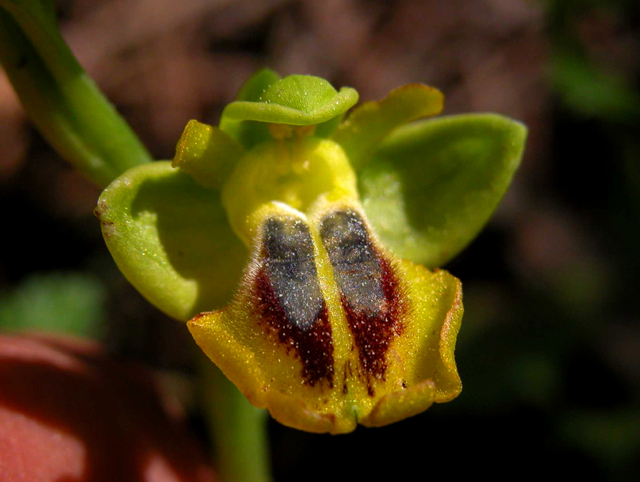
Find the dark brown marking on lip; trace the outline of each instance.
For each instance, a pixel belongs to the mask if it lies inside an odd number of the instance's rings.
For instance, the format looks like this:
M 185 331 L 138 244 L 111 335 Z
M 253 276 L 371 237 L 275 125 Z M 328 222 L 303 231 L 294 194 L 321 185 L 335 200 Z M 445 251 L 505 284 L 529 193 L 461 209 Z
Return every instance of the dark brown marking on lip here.
M 367 375 L 367 387 L 369 396 L 375 395 L 371 377 L 384 381 L 387 368 L 387 352 L 392 341 L 403 329 L 401 318 L 404 313 L 404 305 L 402 301 L 402 292 L 391 262 L 380 253 L 373 244 L 363 220 L 357 212 L 349 210 L 332 212 L 322 220 L 320 234 L 334 270 L 334 275 L 341 292 L 341 300 L 349 327 L 354 337 L 362 369 Z
M 320 288 L 317 270 L 315 264 L 313 243 L 309 229 L 305 223 L 293 217 L 283 219 L 268 219 L 263 226 L 263 242 L 260 255 L 260 266 L 254 281 L 256 308 L 259 319 L 277 334 L 277 341 L 284 346 L 289 353 L 293 353 L 303 363 L 302 375 L 306 384 L 313 386 L 325 380 L 332 389 L 333 385 L 334 369 L 332 330 L 329 320 L 328 309 Z

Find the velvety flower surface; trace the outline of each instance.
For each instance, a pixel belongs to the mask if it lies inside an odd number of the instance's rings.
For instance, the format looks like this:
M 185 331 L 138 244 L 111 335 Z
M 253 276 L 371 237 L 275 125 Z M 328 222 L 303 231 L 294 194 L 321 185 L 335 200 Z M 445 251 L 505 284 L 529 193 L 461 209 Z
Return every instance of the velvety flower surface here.
M 116 362 L 105 356 L 99 345 L 76 339 L 45 337 L 41 336 L 0 336 L 0 479 L 8 481 L 90 481 L 211 482 L 215 479 L 197 442 L 188 436 L 181 422 L 162 400 L 149 372 L 136 364 Z
M 453 356 L 462 313 L 461 282 L 439 267 L 467 245 L 487 221 L 505 191 L 521 158 L 526 130 L 522 125 L 498 115 L 478 114 L 412 122 L 441 112 L 444 98 L 436 89 L 416 83 L 396 89 L 381 101 L 361 104 L 344 119 L 344 115 L 358 100 L 353 88 L 335 89 L 321 78 L 297 75 L 283 78 L 265 69 L 246 82 L 235 101 L 225 108 L 218 128 L 190 121 L 178 144 L 174 162 L 160 162 L 130 170 L 105 189 L 96 209 L 107 245 L 123 273 L 154 304 L 177 319 L 189 320 L 188 327 L 199 346 L 257 407 L 265 407 L 281 422 L 307 431 L 341 433 L 352 431 L 358 423 L 378 427 L 418 413 L 433 403 L 454 399 L 462 389 Z

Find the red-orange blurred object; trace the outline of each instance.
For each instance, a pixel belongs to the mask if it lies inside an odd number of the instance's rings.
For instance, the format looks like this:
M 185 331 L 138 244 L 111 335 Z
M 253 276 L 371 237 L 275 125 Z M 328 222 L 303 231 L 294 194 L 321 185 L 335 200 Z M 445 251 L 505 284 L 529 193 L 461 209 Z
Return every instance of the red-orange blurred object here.
M 176 416 L 167 410 L 149 372 L 139 365 L 109 360 L 98 344 L 76 340 L 30 336 L 0 336 L 0 481 L 152 481 L 156 482 L 179 481 L 213 482 L 214 475 L 196 441 L 189 437 Z

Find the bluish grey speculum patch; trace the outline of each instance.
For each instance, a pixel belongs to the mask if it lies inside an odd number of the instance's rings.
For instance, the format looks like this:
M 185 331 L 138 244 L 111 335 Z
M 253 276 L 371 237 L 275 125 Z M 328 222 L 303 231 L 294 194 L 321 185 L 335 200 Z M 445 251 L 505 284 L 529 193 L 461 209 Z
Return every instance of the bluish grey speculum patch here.
M 289 219 L 285 221 L 270 219 L 266 223 L 264 229 L 264 255 L 265 268 L 272 286 L 278 296 L 279 302 L 285 313 L 288 321 L 306 331 L 314 324 L 324 306 L 324 300 L 320 289 L 314 256 L 314 248 L 309 229 L 301 220 Z
M 327 307 L 320 288 L 315 261 L 313 241 L 308 226 L 302 221 L 292 217 L 277 219 L 270 217 L 263 226 L 263 239 L 260 256 L 260 266 L 255 277 L 254 286 L 258 320 L 266 324 L 277 336 L 277 340 L 287 351 L 294 354 L 302 362 L 302 375 L 306 384 L 313 386 L 322 381 L 333 387 L 334 368 L 332 331 Z
M 374 249 L 365 226 L 360 216 L 353 211 L 339 211 L 328 215 L 323 219 L 321 227 L 321 235 L 323 243 L 329 255 L 334 271 L 334 276 L 343 296 L 353 309 L 369 317 L 378 317 L 386 302 L 381 280 L 383 274 L 379 260 L 379 255 Z

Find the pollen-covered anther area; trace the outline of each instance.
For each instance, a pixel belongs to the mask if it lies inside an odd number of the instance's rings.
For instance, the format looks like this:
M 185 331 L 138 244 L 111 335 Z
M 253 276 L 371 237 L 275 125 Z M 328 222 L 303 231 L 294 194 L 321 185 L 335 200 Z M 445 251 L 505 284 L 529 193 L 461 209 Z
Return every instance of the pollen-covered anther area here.
M 320 287 L 315 261 L 313 241 L 308 227 L 302 220 L 292 217 L 268 218 L 263 225 L 262 239 L 257 270 L 253 283 L 256 318 L 286 351 L 299 359 L 302 365 L 302 382 L 312 386 L 321 383 L 333 388 L 334 370 L 334 349 L 328 309 Z
M 349 209 L 332 212 L 321 220 L 320 234 L 334 271 L 334 276 L 340 292 L 341 301 L 349 328 L 353 336 L 361 367 L 367 380 L 367 388 L 370 396 L 376 395 L 372 379 L 384 381 L 388 365 L 388 352 L 391 342 L 403 331 L 402 318 L 406 310 L 402 297 L 402 292 L 392 262 L 383 255 L 374 245 L 362 217 L 355 211 Z

